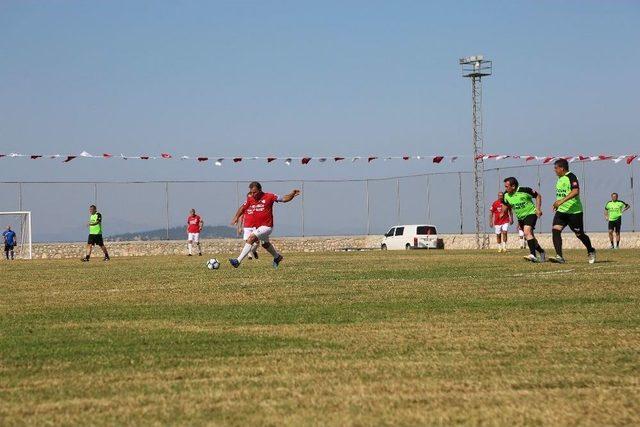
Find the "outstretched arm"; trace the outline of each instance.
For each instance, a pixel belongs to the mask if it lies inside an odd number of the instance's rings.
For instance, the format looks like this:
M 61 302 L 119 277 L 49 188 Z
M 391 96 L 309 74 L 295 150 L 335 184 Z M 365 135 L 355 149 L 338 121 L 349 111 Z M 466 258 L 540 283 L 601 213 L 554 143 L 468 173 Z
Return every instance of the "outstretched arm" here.
M 301 194 L 300 190 L 296 189 L 294 189 L 288 194 L 282 197 L 281 202 L 286 203 L 292 200 L 297 196 Z

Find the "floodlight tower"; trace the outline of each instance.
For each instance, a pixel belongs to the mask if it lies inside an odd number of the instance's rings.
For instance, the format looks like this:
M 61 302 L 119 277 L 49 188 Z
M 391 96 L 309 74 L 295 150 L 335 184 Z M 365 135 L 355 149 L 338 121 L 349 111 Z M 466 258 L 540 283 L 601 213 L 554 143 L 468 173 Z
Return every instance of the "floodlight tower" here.
M 462 70 L 462 76 L 466 78 L 470 78 L 472 85 L 472 117 L 474 164 L 473 176 L 474 182 L 475 224 L 476 243 L 477 249 L 483 249 L 488 248 L 489 242 L 489 236 L 484 232 L 485 226 L 484 173 L 484 164 L 483 160 L 480 156 L 484 154 L 483 147 L 482 118 L 482 77 L 486 77 L 492 75 L 492 61 L 484 59 L 483 55 L 476 55 L 463 58 L 459 60 Z

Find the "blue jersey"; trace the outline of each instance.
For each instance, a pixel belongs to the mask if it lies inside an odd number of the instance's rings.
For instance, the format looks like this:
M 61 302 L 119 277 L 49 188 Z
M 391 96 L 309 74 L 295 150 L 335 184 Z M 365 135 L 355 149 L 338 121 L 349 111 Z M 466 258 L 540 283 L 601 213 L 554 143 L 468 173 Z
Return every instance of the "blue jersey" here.
M 5 240 L 5 244 L 10 245 L 15 245 L 16 234 L 14 231 L 10 230 L 5 230 L 2 234 Z

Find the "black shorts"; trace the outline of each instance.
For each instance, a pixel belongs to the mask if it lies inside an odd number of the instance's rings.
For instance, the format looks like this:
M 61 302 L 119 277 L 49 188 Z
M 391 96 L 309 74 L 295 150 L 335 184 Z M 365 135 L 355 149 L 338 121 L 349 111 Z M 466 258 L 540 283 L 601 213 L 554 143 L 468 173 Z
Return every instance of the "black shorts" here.
M 531 214 L 522 219 L 518 219 L 518 223 L 521 230 L 524 230 L 524 226 L 529 226 L 533 229 L 535 229 L 536 223 L 538 218 L 536 214 Z
M 11 244 L 7 244 L 5 243 L 4 247 L 4 251 L 6 252 L 10 251 L 14 249 L 15 245 Z
M 102 234 L 90 234 L 88 238 L 87 244 L 92 245 L 104 246 Z
M 617 232 L 615 233 L 620 233 L 621 227 L 621 218 L 616 219 L 618 220 L 608 222 L 608 229 Z
M 580 233 L 584 232 L 583 213 L 574 213 L 556 212 L 553 219 L 553 226 L 559 225 L 563 227 L 569 226 L 570 229 L 575 233 Z

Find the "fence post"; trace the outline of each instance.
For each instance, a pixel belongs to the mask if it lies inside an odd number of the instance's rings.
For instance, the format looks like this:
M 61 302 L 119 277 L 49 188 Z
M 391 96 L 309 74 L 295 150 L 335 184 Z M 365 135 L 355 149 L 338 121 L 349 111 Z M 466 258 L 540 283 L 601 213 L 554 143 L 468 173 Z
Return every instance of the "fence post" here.
M 18 183 L 18 211 L 22 211 L 22 183 Z
M 431 222 L 431 213 L 430 194 L 430 175 L 426 175 L 427 192 L 426 196 L 427 200 L 427 219 L 430 224 Z
M 304 200 L 305 194 L 304 185 L 304 181 L 301 181 L 301 225 L 302 237 L 305 237 L 305 227 L 304 208 Z
M 370 209 L 369 188 L 369 180 L 365 180 L 365 185 L 366 205 L 366 212 L 367 216 L 366 221 L 366 234 L 370 236 Z
M 165 206 L 166 226 L 166 240 L 169 240 L 169 230 L 170 226 L 169 213 L 169 183 L 165 181 Z
M 396 180 L 396 196 L 397 214 L 397 218 L 396 224 L 400 224 L 400 182 L 398 177 Z
M 636 228 L 636 215 L 635 200 L 634 177 L 634 166 L 632 161 L 630 168 L 630 174 L 631 198 L 632 202 L 631 206 L 632 224 L 632 232 L 634 232 L 635 234 Z
M 500 169 L 498 168 L 496 168 L 497 178 L 498 189 L 497 190 L 498 192 L 502 191 L 501 184 L 501 180 Z
M 582 182 L 580 185 L 580 198 L 583 203 L 583 216 L 584 228 L 589 228 L 586 226 L 587 222 L 587 212 L 588 210 L 586 206 L 587 199 L 586 186 L 585 161 L 581 161 L 581 168 Z
M 540 192 L 541 188 L 541 167 L 539 164 L 537 167 L 537 191 Z
M 462 176 L 460 172 L 458 172 L 459 186 L 459 207 L 460 227 L 460 234 L 463 234 L 463 205 L 462 184 Z
M 94 183 L 94 203 L 97 207 L 98 203 L 98 184 L 96 183 Z

